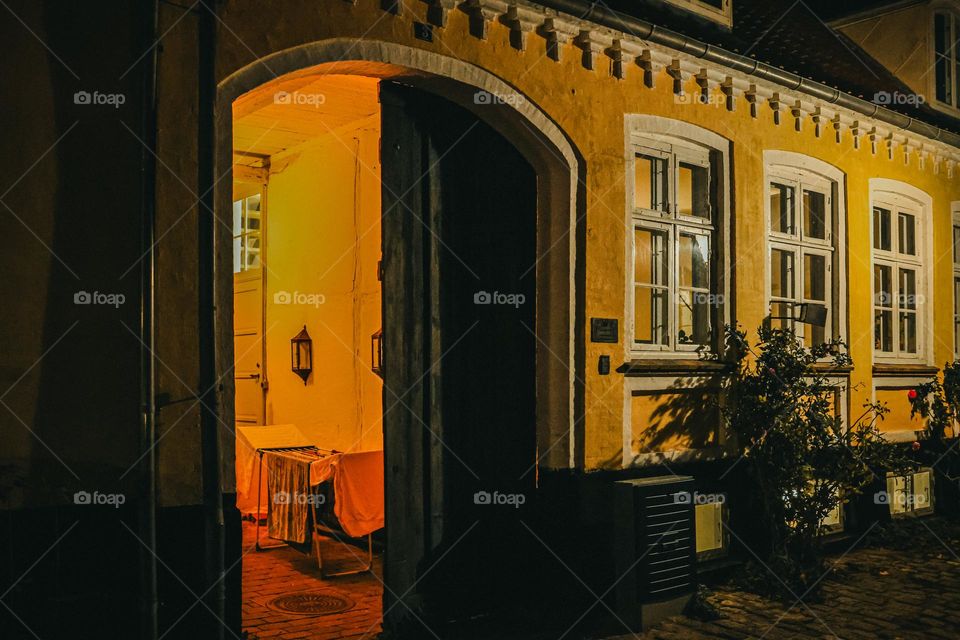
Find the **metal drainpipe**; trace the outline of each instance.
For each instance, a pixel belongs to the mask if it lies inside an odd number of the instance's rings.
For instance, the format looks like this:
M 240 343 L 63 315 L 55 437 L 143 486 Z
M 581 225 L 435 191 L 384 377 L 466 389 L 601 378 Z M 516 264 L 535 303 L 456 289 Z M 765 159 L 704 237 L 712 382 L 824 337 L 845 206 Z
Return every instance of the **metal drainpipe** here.
M 158 47 L 153 46 L 143 70 L 142 81 L 143 102 L 140 135 L 145 144 L 141 154 L 141 227 L 140 308 L 139 329 L 141 346 L 140 355 L 141 382 L 140 387 L 141 422 L 140 445 L 142 455 L 139 472 L 141 497 L 139 512 L 139 534 L 146 547 L 141 547 L 140 574 L 141 638 L 156 639 L 158 632 L 158 598 L 156 544 L 157 539 L 156 524 L 157 495 L 156 408 L 155 328 L 155 201 L 157 118 L 156 89 L 157 85 Z M 147 46 L 152 46 L 158 35 L 159 2 L 155 1 L 143 4 L 142 37 Z
M 215 49 L 216 45 L 215 0 L 201 0 L 198 18 L 198 72 L 197 189 L 200 196 L 198 204 L 198 271 L 199 387 L 201 395 L 201 444 L 205 540 L 205 582 L 211 601 L 209 605 L 216 619 L 214 637 L 222 640 L 226 630 L 221 622 L 225 619 L 226 595 L 224 580 L 224 562 L 225 536 L 221 484 L 218 401 L 220 396 L 216 377 L 215 232 L 214 204 L 215 138 L 214 105 L 216 94 Z
M 538 4 L 612 29 L 629 33 L 642 40 L 648 40 L 692 56 L 735 69 L 747 75 L 756 77 L 840 106 L 901 129 L 960 148 L 960 134 L 945 130 L 849 94 L 837 89 L 721 48 L 713 46 L 641 19 L 626 15 L 595 3 L 582 0 L 535 0 Z

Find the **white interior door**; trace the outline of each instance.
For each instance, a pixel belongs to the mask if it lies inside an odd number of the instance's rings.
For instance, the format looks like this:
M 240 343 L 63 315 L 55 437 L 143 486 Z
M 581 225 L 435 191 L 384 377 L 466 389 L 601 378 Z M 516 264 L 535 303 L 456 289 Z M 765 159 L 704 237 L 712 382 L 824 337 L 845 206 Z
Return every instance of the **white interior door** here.
M 264 425 L 264 417 L 266 381 L 264 377 L 263 302 L 262 269 L 250 269 L 234 274 L 234 336 L 235 358 L 235 418 L 238 425 Z

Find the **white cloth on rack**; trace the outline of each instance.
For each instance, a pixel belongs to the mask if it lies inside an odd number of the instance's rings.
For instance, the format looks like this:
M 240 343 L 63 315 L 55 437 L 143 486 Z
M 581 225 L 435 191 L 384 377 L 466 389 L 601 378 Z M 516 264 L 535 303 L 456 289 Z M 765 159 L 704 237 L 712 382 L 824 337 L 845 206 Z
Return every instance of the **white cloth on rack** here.
M 236 504 L 242 515 L 266 516 L 268 503 L 267 480 L 265 471 L 260 480 L 260 505 L 257 504 L 258 488 L 257 484 L 259 457 L 257 449 L 309 446 L 313 444 L 294 424 L 261 426 L 239 426 L 236 431 L 236 454 L 235 459 L 237 500 Z
M 383 450 L 376 451 L 349 453 L 338 453 L 323 457 L 310 464 L 310 484 L 315 486 L 332 479 L 334 491 L 334 514 L 346 534 L 352 537 L 361 537 L 384 527 L 384 481 Z
M 264 453 L 264 464 L 267 472 L 270 495 L 267 520 L 270 537 L 296 543 L 306 543 L 311 539 L 308 526 L 312 501 L 311 488 L 309 480 L 311 463 L 317 459 L 318 452 L 314 451 L 268 451 Z

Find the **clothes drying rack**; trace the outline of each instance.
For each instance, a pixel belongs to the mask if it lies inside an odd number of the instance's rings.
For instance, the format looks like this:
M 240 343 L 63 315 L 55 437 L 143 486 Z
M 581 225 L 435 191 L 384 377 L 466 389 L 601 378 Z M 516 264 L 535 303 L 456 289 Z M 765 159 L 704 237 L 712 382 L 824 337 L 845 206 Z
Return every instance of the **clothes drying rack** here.
M 336 450 L 322 449 L 313 445 L 308 446 L 259 448 L 256 450 L 258 455 L 258 468 L 257 499 L 258 511 L 256 519 L 256 539 L 255 550 L 262 551 L 286 546 L 285 542 L 267 545 L 261 545 L 260 540 L 260 536 L 261 520 L 259 512 L 259 505 L 261 505 L 263 455 L 267 452 L 274 452 L 279 453 L 292 452 L 315 453 L 318 457 L 326 451 L 326 455 L 336 453 Z
M 322 578 L 328 578 L 359 574 L 372 570 L 373 564 L 373 546 L 372 533 L 366 535 L 366 558 L 364 563 L 360 568 L 331 573 L 327 572 L 324 565 L 323 554 L 318 535 L 322 534 L 331 537 L 337 542 L 346 546 L 347 544 L 332 527 L 324 525 L 319 518 L 319 506 L 315 502 L 310 510 L 313 521 L 312 536 L 314 550 L 317 556 L 318 565 Z M 258 448 L 258 491 L 257 505 L 261 504 L 263 454 L 267 452 L 285 453 L 296 452 L 315 454 L 318 458 L 323 455 L 331 455 L 340 452 L 330 449 L 324 449 L 312 445 L 308 446 Z M 256 520 L 256 542 L 255 547 L 258 552 L 286 546 L 286 542 L 280 542 L 268 545 L 260 545 L 260 518 L 258 512 Z

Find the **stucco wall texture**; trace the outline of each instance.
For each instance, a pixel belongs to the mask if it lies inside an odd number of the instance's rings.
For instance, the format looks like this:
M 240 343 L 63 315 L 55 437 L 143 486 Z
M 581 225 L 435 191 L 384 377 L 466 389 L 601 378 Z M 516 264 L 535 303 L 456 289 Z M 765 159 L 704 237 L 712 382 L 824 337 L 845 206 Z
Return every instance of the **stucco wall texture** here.
M 276 52 L 334 38 L 396 43 L 474 65 L 500 78 L 545 113 L 565 133 L 580 159 L 582 180 L 578 214 L 585 218 L 585 236 L 576 251 L 585 271 L 578 283 L 585 304 L 581 317 L 618 318 L 624 327 L 626 261 L 625 114 L 644 113 L 678 119 L 715 132 L 732 142 L 733 276 L 736 321 L 747 330 L 758 326 L 765 314 L 763 150 L 775 149 L 807 154 L 841 169 L 846 183 L 849 340 L 855 366 L 850 375 L 851 411 L 873 396 L 869 179 L 878 177 L 907 182 L 931 196 L 933 205 L 933 300 L 928 300 L 936 339 L 930 364 L 941 366 L 953 357 L 952 326 L 951 202 L 960 200 L 960 177 L 928 162 L 922 169 L 915 153 L 904 163 L 902 149 L 889 160 L 882 143 L 875 155 L 865 137 L 857 150 L 847 130 L 838 144 L 828 127 L 818 139 L 809 117 L 797 132 L 788 116 L 777 126 L 765 103 L 754 119 L 743 97 L 728 112 L 719 100 L 703 104 L 675 101 L 671 78 L 660 70 L 651 89 L 644 85 L 640 67 L 632 65 L 623 81 L 610 75 L 608 58 L 600 54 L 595 70 L 583 68 L 580 48 L 563 43 L 559 62 L 547 57 L 544 39 L 530 33 L 525 52 L 511 47 L 508 28 L 499 22 L 490 23 L 485 41 L 470 34 L 467 14 L 450 10 L 446 27 L 434 29 L 432 43 L 414 38 L 414 22 L 426 22 L 427 3 L 406 1 L 399 16 L 382 10 L 380 0 L 277 1 L 232 0 L 218 5 L 217 77 L 221 82 L 242 70 L 270 65 L 263 58 Z M 164 35 L 159 60 L 159 156 L 157 228 L 164 236 L 158 247 L 158 344 L 160 387 L 175 399 L 187 394 L 196 381 L 197 240 L 196 227 L 196 19 L 177 6 L 161 4 L 160 30 Z M 581 464 L 589 471 L 622 460 L 624 425 L 624 378 L 618 374 L 600 376 L 595 367 L 599 355 L 611 355 L 615 368 L 625 357 L 624 346 L 585 343 L 582 369 L 573 372 L 583 383 L 582 450 Z M 200 503 L 199 411 L 191 402 L 164 408 L 159 424 L 162 503 L 168 505 Z M 43 82 L 46 77 L 67 96 L 80 87 L 29 36 L 13 29 L 25 49 L 43 58 L 28 77 L 9 61 L 4 65 L 26 86 L 37 85 L 38 94 L 21 101 L 17 117 L 40 128 L 30 142 L 9 136 L 10 148 L 37 156 L 69 125 L 70 113 L 60 115 L 61 128 L 51 127 Z M 136 402 L 126 399 L 101 416 L 86 410 L 88 398 L 56 409 L 57 416 L 82 415 L 90 430 L 95 424 L 111 436 L 119 465 L 135 456 Z M 128 340 L 94 335 L 86 342 L 116 360 L 118 386 L 107 395 L 136 398 L 131 372 L 139 367 L 135 337 Z M 118 189 L 112 197 L 128 226 L 121 228 L 107 220 L 98 226 L 108 247 L 126 247 L 123 267 L 137 259 L 136 194 Z M 75 288 L 50 274 L 54 260 L 42 248 L 18 261 L 6 273 L 45 281 L 65 295 Z M 20 433 L 18 423 L 4 421 L 9 459 L 27 459 L 42 446 Z M 8 375 L 11 384 L 42 352 L 40 341 L 28 338 L 11 347 L 18 356 Z M 37 33 L 69 60 L 80 59 L 83 44 L 49 26 Z M 137 173 L 99 163 L 96 184 L 136 185 Z M 56 170 L 43 166 L 22 185 L 37 183 L 35 201 L 52 212 L 42 185 L 57 183 Z M 138 163 L 139 142 L 117 138 L 128 154 L 117 161 L 130 170 Z M 17 386 L 27 405 L 40 387 L 31 374 Z M 35 219 L 42 238 L 52 239 L 52 214 Z M 61 240 L 54 248 L 67 252 L 68 264 L 93 258 L 72 256 L 69 242 Z M 88 84 L 108 86 L 112 80 L 81 71 Z M 79 146 L 61 162 L 86 162 Z M 63 444 L 74 452 L 90 444 L 89 429 L 82 442 Z M 61 389 L 77 379 L 78 370 L 69 377 L 49 384 Z M 28 327 L 26 305 L 14 325 Z M 14 192 L 6 200 L 17 210 L 24 209 Z M 103 147 L 103 140 L 86 140 L 83 149 Z M 132 55 L 111 74 L 113 79 L 137 56 Z M 82 354 L 70 353 L 61 363 L 83 360 Z M 690 78 L 684 88 L 691 93 L 697 88 Z M 17 175 L 26 167 L 10 162 Z M 59 451 L 59 435 L 49 442 Z M 46 360 L 38 374 L 54 364 Z M 135 327 L 135 313 L 126 319 Z
M 874 155 L 865 136 L 857 150 L 849 132 L 837 143 L 829 128 L 818 138 L 808 117 L 797 132 L 790 116 L 775 125 L 770 108 L 762 104 L 757 118 L 752 117 L 746 100 L 739 97 L 731 113 L 719 98 L 707 104 L 675 100 L 671 78 L 661 70 L 652 88 L 645 87 L 640 67 L 631 67 L 624 81 L 611 76 L 608 59 L 600 55 L 595 71 L 583 68 L 580 49 L 565 43 L 559 62 L 547 57 L 544 39 L 530 35 L 525 52 L 511 47 L 508 27 L 493 21 L 485 41 L 470 35 L 468 15 L 451 10 L 446 28 L 435 29 L 432 44 L 414 39 L 414 22 L 426 22 L 426 3 L 408 2 L 399 17 L 381 10 L 378 2 L 360 0 L 356 6 L 346 2 L 311 3 L 291 2 L 266 10 L 251 2 L 231 2 L 223 9 L 224 33 L 218 53 L 218 71 L 223 78 L 255 62 L 258 56 L 328 38 L 359 38 L 392 42 L 425 49 L 479 66 L 503 79 L 555 121 L 584 159 L 586 241 L 579 258 L 585 261 L 585 317 L 617 317 L 624 327 L 626 203 L 624 145 L 624 114 L 643 113 L 678 119 L 711 130 L 732 142 L 733 214 L 732 271 L 736 304 L 734 319 L 745 329 L 757 328 L 765 314 L 765 241 L 763 151 L 774 149 L 806 154 L 839 168 L 846 178 L 849 336 L 845 333 L 855 365 L 850 375 L 850 407 L 855 411 L 873 395 L 872 313 L 869 179 L 879 177 L 906 182 L 924 191 L 933 199 L 933 299 L 925 302 L 932 307 L 935 340 L 931 365 L 952 360 L 952 262 L 950 257 L 951 203 L 960 199 L 957 177 L 950 178 L 942 165 L 936 173 L 930 161 L 921 169 L 916 153 L 905 163 L 900 150 L 890 160 L 881 144 Z M 586 343 L 585 389 L 584 464 L 588 470 L 619 459 L 623 441 L 623 377 L 616 375 L 600 376 L 593 365 L 601 354 L 611 355 L 615 362 L 625 356 L 618 346 Z M 693 95 L 699 90 L 691 77 L 683 89 Z

